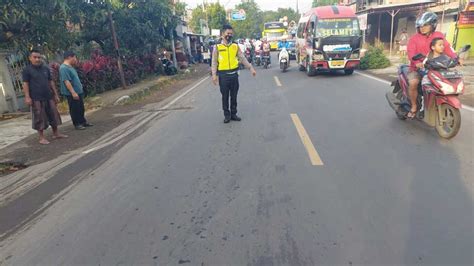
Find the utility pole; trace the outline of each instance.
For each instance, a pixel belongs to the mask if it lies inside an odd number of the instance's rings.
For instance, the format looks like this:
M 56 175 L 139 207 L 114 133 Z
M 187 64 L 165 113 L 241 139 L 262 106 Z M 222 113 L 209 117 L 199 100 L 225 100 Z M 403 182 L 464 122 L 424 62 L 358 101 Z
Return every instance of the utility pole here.
M 442 3 L 443 7 L 442 10 L 442 15 L 440 27 L 440 31 L 442 32 L 443 24 L 444 24 L 445 12 L 445 0 L 443 0 L 443 5 Z
M 176 55 L 175 43 L 174 36 L 174 32 L 173 28 L 170 29 L 170 33 L 171 39 L 172 47 L 173 63 L 176 69 L 178 69 L 178 65 Z M 172 11 L 173 17 L 176 17 L 175 2 L 174 0 L 172 1 L 173 5 Z
M 113 41 L 117 59 L 117 63 L 121 81 L 122 89 L 127 89 L 127 87 L 123 70 L 122 61 L 119 50 L 119 47 L 114 24 L 111 11 L 110 4 L 111 3 L 107 2 L 107 9 L 108 17 L 110 25 L 110 29 L 112 34 Z

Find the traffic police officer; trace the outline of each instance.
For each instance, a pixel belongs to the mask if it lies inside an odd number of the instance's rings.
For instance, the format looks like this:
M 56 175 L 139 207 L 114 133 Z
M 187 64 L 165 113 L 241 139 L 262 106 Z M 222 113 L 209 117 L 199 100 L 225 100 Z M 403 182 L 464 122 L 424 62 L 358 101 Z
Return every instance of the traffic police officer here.
M 256 72 L 252 66 L 246 59 L 242 52 L 239 48 L 238 44 L 232 41 L 233 35 L 233 28 L 229 25 L 224 25 L 222 29 L 222 38 L 221 43 L 217 44 L 212 55 L 212 78 L 215 85 L 219 84 L 222 97 L 222 105 L 224 113 L 224 123 L 228 123 L 232 120 L 237 121 L 241 121 L 241 118 L 237 114 L 237 97 L 239 86 L 238 74 L 239 62 L 251 71 L 252 75 L 255 76 Z M 230 111 L 229 108 L 229 96 L 230 98 Z

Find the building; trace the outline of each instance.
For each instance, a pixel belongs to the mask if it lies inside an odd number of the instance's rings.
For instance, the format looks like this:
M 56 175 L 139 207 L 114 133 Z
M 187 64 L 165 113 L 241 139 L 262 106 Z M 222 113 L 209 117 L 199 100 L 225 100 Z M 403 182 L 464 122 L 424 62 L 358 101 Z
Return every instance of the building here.
M 455 0 L 355 0 L 351 1 L 345 0 L 345 4 L 353 7 L 359 17 L 359 21 L 366 21 L 367 27 L 364 32 L 366 43 L 373 44 L 380 44 L 394 53 L 397 47 L 397 39 L 402 30 L 406 29 L 408 34 L 412 35 L 416 33 L 415 22 L 418 16 L 427 11 L 431 11 L 437 13 L 440 19 L 437 30 L 444 33 L 448 36 L 453 32 L 458 19 L 458 15 L 463 6 L 463 1 Z

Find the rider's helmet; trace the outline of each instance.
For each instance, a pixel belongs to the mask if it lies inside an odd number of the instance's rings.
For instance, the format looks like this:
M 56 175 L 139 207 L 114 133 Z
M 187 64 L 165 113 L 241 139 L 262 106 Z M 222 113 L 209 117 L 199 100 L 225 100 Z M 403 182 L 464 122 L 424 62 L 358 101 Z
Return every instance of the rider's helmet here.
M 419 32 L 419 28 L 426 25 L 431 25 L 432 27 L 432 31 L 435 31 L 438 21 L 438 17 L 435 13 L 431 12 L 424 12 L 416 21 L 416 27 L 418 32 Z

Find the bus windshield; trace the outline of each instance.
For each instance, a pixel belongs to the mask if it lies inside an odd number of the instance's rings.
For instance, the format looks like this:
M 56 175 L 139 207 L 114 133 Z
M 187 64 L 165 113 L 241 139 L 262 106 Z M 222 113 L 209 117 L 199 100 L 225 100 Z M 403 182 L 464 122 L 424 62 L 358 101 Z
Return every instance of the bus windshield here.
M 283 23 L 281 22 L 272 22 L 268 23 L 265 23 L 264 26 L 264 30 L 269 30 L 282 29 L 284 30 L 285 28 Z
M 282 37 L 284 33 L 282 32 L 267 32 L 265 35 L 265 37 L 269 38 L 267 39 L 272 39 Z
M 316 30 L 316 37 L 325 37 L 334 35 L 339 36 L 358 36 L 360 33 L 359 28 L 359 24 L 357 18 L 336 18 L 334 19 L 321 19 L 317 21 Z

